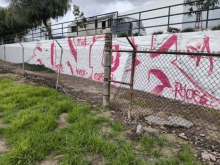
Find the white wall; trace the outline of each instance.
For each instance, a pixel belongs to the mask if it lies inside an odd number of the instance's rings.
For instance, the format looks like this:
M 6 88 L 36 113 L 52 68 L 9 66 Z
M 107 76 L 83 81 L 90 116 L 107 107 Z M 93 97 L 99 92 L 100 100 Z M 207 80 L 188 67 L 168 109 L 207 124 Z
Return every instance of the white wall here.
M 135 73 L 135 82 L 134 89 L 149 92 L 169 98 L 173 99 L 184 100 L 196 104 L 212 107 L 218 109 L 220 108 L 220 62 L 218 57 L 211 57 L 213 56 L 199 58 L 199 56 L 163 55 L 152 54 L 137 54 L 136 68 Z M 61 71 L 64 74 L 79 76 L 85 78 L 96 81 L 103 81 L 104 72 L 103 68 L 104 36 L 94 36 L 92 37 L 85 37 L 69 39 L 60 39 L 58 41 L 64 49 Z M 220 51 L 220 39 L 219 41 L 220 31 L 208 31 L 204 32 L 185 33 L 175 34 L 166 34 L 155 36 L 149 36 L 134 37 L 130 38 L 136 46 L 138 50 L 149 49 L 158 49 L 161 51 L 172 50 L 193 51 L 206 52 L 210 53 L 214 51 Z M 61 49 L 59 47 L 54 41 L 50 40 L 50 41 L 23 43 L 25 50 L 25 62 L 33 64 L 42 64 L 57 71 L 59 67 L 59 62 Z M 130 72 L 128 62 L 131 58 L 131 53 L 112 53 L 112 79 L 119 81 L 129 80 Z M 15 63 L 21 63 L 22 56 L 21 52 L 22 48 L 19 44 L 12 44 L 10 45 L 5 45 L 6 60 Z M 113 41 L 113 48 L 125 50 L 126 49 L 132 50 L 125 38 L 115 38 Z M 3 59 L 3 46 L 0 46 L 0 58 Z
M 220 9 L 216 9 L 214 10 L 210 10 L 209 13 L 209 19 L 213 19 L 220 18 Z M 192 16 L 184 15 L 183 16 L 183 22 L 196 21 L 196 17 L 195 14 L 192 14 Z M 208 29 L 212 29 L 215 26 L 220 25 L 220 20 L 215 20 L 217 21 L 209 21 L 208 25 Z M 195 28 L 195 22 L 193 23 L 183 24 L 183 29 L 191 27 L 191 28 Z M 208 12 L 204 11 L 202 13 L 202 20 L 206 20 L 207 18 L 207 13 Z M 190 8 L 189 6 L 185 6 L 184 8 L 184 12 L 189 12 L 189 8 Z M 202 29 L 206 29 L 206 21 L 205 21 L 203 22 L 202 23 Z M 194 8 L 193 6 L 194 10 L 196 10 L 195 6 Z
M 184 2 L 184 0 L 157 0 L 147 5 L 139 7 L 136 8 L 122 13 L 119 14 L 122 15 L 123 15 L 137 12 L 149 10 L 163 7 L 178 4 L 180 4 Z M 149 18 L 162 16 L 167 15 L 168 15 L 168 8 L 164 9 L 163 9 L 147 12 L 145 12 L 141 14 L 141 19 L 145 19 Z M 164 18 L 155 19 L 143 21 L 144 26 L 146 27 L 159 25 L 163 25 L 168 23 L 168 17 L 164 17 Z M 150 35 L 155 32 L 159 31 L 163 31 L 165 34 L 167 31 L 167 26 L 164 26 L 160 27 L 146 28 L 146 31 L 148 35 Z M 171 8 L 171 12 L 170 14 L 182 13 L 183 11 L 183 7 L 182 5 L 180 6 L 173 7 Z M 171 17 L 170 23 L 175 23 L 180 22 L 182 21 L 182 17 L 180 14 L 179 16 L 175 16 Z M 128 16 L 136 19 L 139 19 L 139 15 L 137 14 L 133 14 L 135 15 L 130 15 Z M 171 27 L 179 28 L 182 29 L 182 25 L 172 25 Z

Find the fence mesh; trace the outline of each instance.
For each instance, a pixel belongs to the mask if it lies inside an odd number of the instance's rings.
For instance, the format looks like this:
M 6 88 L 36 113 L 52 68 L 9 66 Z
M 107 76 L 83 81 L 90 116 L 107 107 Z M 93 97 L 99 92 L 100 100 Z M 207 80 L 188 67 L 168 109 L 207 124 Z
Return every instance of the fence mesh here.
M 219 85 L 219 70 L 220 66 L 219 61 L 219 57 L 203 56 L 177 55 L 173 55 L 165 54 L 161 55 L 157 54 L 152 54 L 138 53 L 136 61 L 141 61 L 141 65 L 135 67 L 134 86 L 131 116 L 132 121 L 127 119 L 127 115 L 129 107 L 129 102 L 131 95 L 129 85 L 120 85 L 113 101 L 112 99 L 113 108 L 123 113 L 124 121 L 134 123 L 144 123 L 148 125 L 162 128 L 166 128 L 189 139 L 194 140 L 196 144 L 199 143 L 203 143 L 200 138 L 206 139 L 215 142 L 220 143 L 220 102 L 219 98 L 220 94 Z M 129 83 L 130 81 L 130 72 L 126 72 L 131 68 L 131 54 L 126 63 L 126 67 L 121 81 Z

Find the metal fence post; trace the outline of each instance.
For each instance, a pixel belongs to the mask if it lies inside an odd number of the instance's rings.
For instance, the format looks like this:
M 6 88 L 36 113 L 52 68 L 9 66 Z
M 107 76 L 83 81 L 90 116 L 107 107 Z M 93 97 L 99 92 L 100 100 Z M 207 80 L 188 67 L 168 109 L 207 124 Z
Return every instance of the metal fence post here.
M 132 47 L 133 48 L 132 59 L 131 70 L 130 85 L 130 95 L 129 106 L 128 115 L 128 119 L 131 119 L 132 103 L 133 103 L 133 91 L 134 77 L 135 67 L 136 53 L 136 49 L 134 45 L 132 43 L 128 37 L 126 37 L 129 43 Z
M 24 47 L 21 43 L 20 41 L 19 43 L 22 47 L 22 65 L 23 75 L 25 75 L 24 61 Z
M 140 36 L 140 24 L 141 16 L 141 12 L 139 12 L 139 27 L 138 32 L 138 36 Z
M 62 39 L 63 37 L 63 22 L 62 24 Z
M 169 6 L 168 15 L 168 27 L 167 32 L 170 32 L 169 27 L 170 29 L 170 8 Z
M 55 40 L 61 49 L 61 53 L 59 65 L 59 69 L 57 79 L 56 86 L 56 90 L 58 87 L 60 76 L 60 72 L 62 63 L 63 49 L 62 47 L 57 40 Z
M 117 11 L 116 24 L 116 39 L 118 35 L 117 36 L 118 23 L 118 11 Z
M 208 28 L 209 15 L 210 1 L 211 0 L 208 0 L 208 6 L 207 4 L 208 10 L 207 8 L 207 13 L 206 26 L 206 31 Z
M 5 46 L 3 42 L 4 52 L 4 69 L 6 69 L 6 57 Z
M 110 31 L 106 31 L 105 36 L 105 49 L 104 66 L 104 74 L 103 91 L 103 106 L 106 108 L 108 108 L 110 104 L 110 85 L 111 81 L 110 83 L 111 75 L 111 59 L 112 51 L 111 53 L 112 49 L 112 33 Z

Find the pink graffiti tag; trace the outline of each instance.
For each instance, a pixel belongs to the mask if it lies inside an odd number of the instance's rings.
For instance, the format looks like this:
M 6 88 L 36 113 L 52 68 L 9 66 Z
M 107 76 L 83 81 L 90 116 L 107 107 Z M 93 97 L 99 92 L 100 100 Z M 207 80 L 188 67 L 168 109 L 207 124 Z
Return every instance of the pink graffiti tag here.
M 42 45 L 39 41 L 38 45 L 34 48 L 33 55 L 26 61 L 29 62 L 36 57 L 36 51 L 41 52 L 42 52 Z
M 85 39 L 78 38 L 77 41 L 77 46 L 81 46 L 85 47 L 91 44 L 87 42 L 87 37 L 83 38 Z
M 135 44 L 135 40 L 133 36 L 131 36 L 130 39 L 132 43 L 136 49 L 137 50 L 138 50 L 138 46 L 139 45 Z M 141 60 L 140 62 L 137 58 L 137 56 L 136 54 L 135 63 L 134 69 L 136 69 L 137 66 L 141 64 Z M 129 69 L 124 72 L 129 72 L 132 70 L 130 69 Z
M 70 38 L 69 37 L 68 42 L 70 49 L 70 51 L 73 56 L 76 63 L 77 63 L 77 48 L 75 48 Z
M 93 36 L 93 39 L 91 44 L 90 42 L 89 55 L 89 67 L 91 70 L 91 75 L 89 77 L 90 80 L 94 79 L 93 78 L 93 71 L 94 69 L 92 64 L 91 63 L 92 59 L 91 61 L 92 55 L 92 49 L 95 43 L 98 39 L 101 39 L 105 37 L 103 36 L 97 36 L 99 37 Z
M 120 52 L 116 52 L 116 53 L 112 53 L 111 62 L 112 67 L 111 68 L 111 72 L 115 72 L 118 68 L 120 64 L 120 60 L 121 54 Z M 116 44 L 112 46 L 112 49 L 116 50 L 120 50 L 120 45 L 118 44 Z M 103 50 L 102 63 L 102 67 L 104 67 L 104 60 L 105 54 L 105 50 Z M 116 54 L 116 56 L 114 55 Z
M 206 96 L 210 97 L 213 102 L 216 101 L 220 102 L 219 101 L 217 98 L 210 94 L 206 91 L 200 86 L 194 81 L 196 80 L 194 80 L 181 68 L 176 64 L 177 60 L 177 56 L 176 59 L 171 62 L 176 68 L 180 70 L 180 71 L 193 85 L 198 89 Z M 205 104 L 204 104 L 202 105 L 207 105 Z
M 170 37 L 170 38 L 165 41 L 165 43 L 158 48 L 158 51 L 164 52 L 168 51 L 174 44 L 176 47 L 176 51 L 177 49 L 177 39 L 178 39 L 177 35 L 174 35 Z M 151 53 L 150 56 L 152 58 L 154 58 L 159 56 L 162 54 L 155 53 Z M 153 48 L 153 45 L 151 45 L 151 48 Z M 153 38 L 152 41 L 153 43 Z
M 161 85 L 157 85 L 151 92 L 152 94 L 161 95 L 163 92 L 165 87 L 166 88 L 171 88 L 171 86 L 170 82 L 168 78 L 164 73 L 164 72 L 158 69 L 151 69 L 150 71 L 149 69 L 148 76 L 148 84 L 150 81 L 150 76 L 153 75 L 157 77 L 160 81 L 163 84 Z
M 41 66 L 43 64 L 42 59 L 37 59 L 37 63 L 38 61 Z
M 191 46 L 187 46 L 187 52 L 190 53 L 192 51 L 204 53 L 205 48 L 207 51 L 207 53 L 211 53 L 209 43 L 209 38 L 210 37 L 206 36 L 204 38 L 204 43 L 201 45 L 199 42 L 196 46 L 196 47 L 189 45 Z M 213 57 L 211 56 L 209 56 L 210 68 L 208 72 L 208 75 L 211 75 L 213 72 L 214 65 L 213 61 Z M 190 55 L 189 57 L 195 59 L 196 59 L 196 66 L 197 68 L 200 64 L 201 58 L 203 57 L 199 56 Z
M 70 62 L 68 60 L 66 63 L 69 68 L 70 68 L 71 74 L 72 75 L 74 75 L 74 71 L 72 66 Z

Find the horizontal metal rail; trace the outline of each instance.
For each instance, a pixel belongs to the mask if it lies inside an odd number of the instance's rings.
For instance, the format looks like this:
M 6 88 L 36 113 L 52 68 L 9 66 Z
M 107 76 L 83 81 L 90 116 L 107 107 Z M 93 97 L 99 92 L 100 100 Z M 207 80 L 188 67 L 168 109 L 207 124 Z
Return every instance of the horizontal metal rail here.
M 220 57 L 220 52 L 218 53 L 212 52 L 214 53 L 207 53 L 193 52 L 189 52 L 173 51 L 157 51 L 159 50 L 155 51 L 151 50 L 147 51 L 141 51 L 125 50 L 112 50 L 112 52 L 123 52 L 134 53 L 132 52 L 137 53 L 146 53 L 144 54 L 148 53 L 161 54 L 165 54 L 180 55 L 188 55 L 203 56 L 209 56 Z
M 128 83 L 118 81 L 110 80 L 109 80 L 107 81 L 112 82 L 120 84 L 126 85 L 130 86 L 132 84 Z

